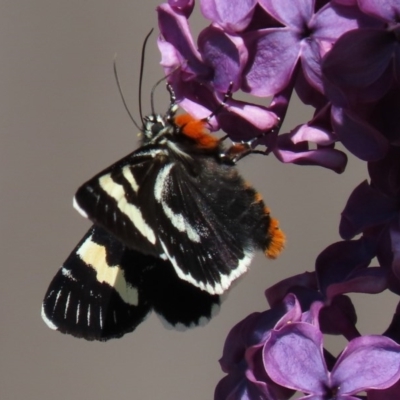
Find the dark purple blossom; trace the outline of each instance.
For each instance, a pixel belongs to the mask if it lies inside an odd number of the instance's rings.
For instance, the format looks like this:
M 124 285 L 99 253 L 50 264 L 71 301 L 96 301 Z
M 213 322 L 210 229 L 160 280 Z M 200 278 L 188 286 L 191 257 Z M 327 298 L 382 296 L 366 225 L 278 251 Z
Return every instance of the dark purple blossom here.
M 358 157 L 366 161 L 375 161 L 385 156 L 391 143 L 399 145 L 400 135 L 397 115 L 390 111 L 400 102 L 399 85 L 399 68 L 400 52 L 399 48 L 400 30 L 399 18 L 400 8 L 399 1 L 359 0 L 358 4 L 361 11 L 372 18 L 375 22 L 372 26 L 350 31 L 341 36 L 324 59 L 322 65 L 325 92 L 334 106 L 332 115 L 334 128 L 339 138 L 348 149 Z
M 207 117 L 217 108 L 226 93 L 230 90 L 234 93 L 240 89 L 258 97 L 273 97 L 269 107 L 248 103 L 253 113 L 245 112 L 246 105 L 230 99 L 226 101 L 226 106 L 210 120 L 211 130 L 222 129 L 235 141 L 247 141 L 258 138 L 252 145 L 265 145 L 267 153 L 273 152 L 280 161 L 304 165 L 320 165 L 342 173 L 347 161 L 343 153 L 334 149 L 335 142 L 339 140 L 331 123 L 329 111 L 326 106 L 330 101 L 325 97 L 321 67 L 324 56 L 344 33 L 362 26 L 370 26 L 372 18 L 365 16 L 358 7 L 311 0 L 282 0 L 278 1 L 266 0 L 253 1 L 203 0 L 199 3 L 201 11 L 213 23 L 198 34 L 197 45 L 191 34 L 188 20 L 191 10 L 191 3 L 180 0 L 158 6 L 160 33 L 159 45 L 162 55 L 162 64 L 176 93 L 182 108 L 199 118 Z M 316 117 L 290 133 L 278 135 L 281 123 L 284 117 L 294 88 L 298 91 L 299 95 L 316 107 Z M 315 124 L 315 119 L 320 120 L 323 109 L 324 120 L 322 126 Z M 315 144 L 317 148 L 311 148 L 310 143 Z
M 319 318 L 323 305 L 320 301 L 313 302 L 307 310 L 302 312 L 300 304 L 293 295 L 287 295 L 283 302 L 262 313 L 253 313 L 234 327 L 229 334 L 225 344 L 223 356 L 220 361 L 222 368 L 228 375 L 220 381 L 215 392 L 215 400 L 234 399 L 288 399 L 295 390 L 309 394 L 303 398 L 323 399 L 359 399 L 352 396 L 362 391 L 373 389 L 385 389 L 391 387 L 400 377 L 400 346 L 386 336 L 357 336 L 351 340 L 337 360 L 323 349 L 323 336 L 319 326 Z
M 373 389 L 385 389 L 393 385 L 400 377 L 400 346 L 389 338 L 382 336 L 365 336 L 356 338 L 351 341 L 340 355 L 331 371 L 328 370 L 324 357 L 323 348 L 323 337 L 317 326 L 302 322 L 296 322 L 287 325 L 280 329 L 274 329 L 264 347 L 263 356 L 265 369 L 272 380 L 281 385 L 308 394 L 300 399 L 328 400 L 333 399 L 359 399 L 353 396 L 363 391 Z
M 269 310 L 251 314 L 232 329 L 226 340 L 220 364 L 222 369 L 227 375 L 218 384 L 215 391 L 215 400 L 222 400 L 226 399 L 239 400 L 262 398 L 273 399 L 289 399 L 294 391 L 279 386 L 269 379 L 263 367 L 262 358 L 262 346 L 268 338 L 272 329 L 276 326 L 283 326 L 287 323 L 300 320 L 302 315 L 300 306 L 294 295 L 288 295 L 284 300 Z
M 400 1 L 393 0 L 200 0 L 200 10 L 210 23 L 194 40 L 188 23 L 195 2 L 189 0 L 174 0 L 157 7 L 161 34 L 158 41 L 162 57 L 162 65 L 183 109 L 200 119 L 213 115 L 208 122 L 210 130 L 224 130 L 233 142 L 246 142 L 250 147 L 263 146 L 264 155 L 273 154 L 279 161 L 301 165 L 318 165 L 342 174 L 346 167 L 348 155 L 334 147 L 338 142 L 359 159 L 367 161 L 370 180 L 362 182 L 352 193 L 342 214 L 339 231 L 344 240 L 330 245 L 319 254 L 315 263 L 315 270 L 284 279 L 265 291 L 271 310 L 252 314 L 233 328 L 226 341 L 220 364 L 227 376 L 220 381 L 215 392 L 215 400 L 286 400 L 297 390 L 305 393 L 304 399 L 358 399 L 357 394 L 366 390 L 368 400 L 400 399 L 399 347 L 393 340 L 400 344 L 400 317 L 397 309 L 389 328 L 378 330 L 386 336 L 362 336 L 357 327 L 357 313 L 348 293 L 379 293 L 387 289 L 400 296 L 400 50 Z M 295 90 L 303 103 L 314 108 L 314 116 L 285 132 L 280 130 Z M 337 359 L 323 348 L 323 334 L 342 335 L 350 342 Z M 240 90 L 259 99 L 240 101 L 235 98 Z
M 257 96 L 270 96 L 280 92 L 288 83 L 299 59 L 307 82 L 313 87 L 322 92 L 322 80 L 320 68 L 322 58 L 336 40 L 345 32 L 358 27 L 358 19 L 361 15 L 357 8 L 340 10 L 340 6 L 333 7 L 329 3 L 315 13 L 313 0 L 301 0 L 297 1 L 285 0 L 278 1 L 268 0 L 260 0 L 260 5 L 273 17 L 282 24 L 284 28 L 268 28 L 249 33 L 245 38 L 247 46 L 252 57 L 247 68 L 244 89 Z

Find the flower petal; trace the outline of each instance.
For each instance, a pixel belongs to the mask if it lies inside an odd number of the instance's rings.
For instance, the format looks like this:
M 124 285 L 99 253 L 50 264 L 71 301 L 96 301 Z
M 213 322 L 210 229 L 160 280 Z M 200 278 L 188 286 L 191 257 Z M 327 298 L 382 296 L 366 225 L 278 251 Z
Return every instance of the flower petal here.
M 330 132 L 322 128 L 321 128 L 307 124 L 303 124 L 294 129 L 292 132 L 291 141 L 295 144 L 305 141 L 313 142 L 319 145 L 330 145 L 336 142 L 336 137 Z
M 390 232 L 391 245 L 392 255 L 393 253 L 392 269 L 397 278 L 400 279 L 400 227 L 399 218 L 397 218 L 391 223 L 389 232 Z
M 225 341 L 222 358 L 219 361 L 222 370 L 226 373 L 232 372 L 238 369 L 238 365 L 242 363 L 244 357 L 245 351 L 249 344 L 249 338 L 252 333 L 261 313 L 256 312 L 251 314 L 234 326 L 229 333 Z M 273 326 L 271 323 L 271 329 Z
M 380 293 L 385 290 L 388 286 L 387 272 L 384 268 L 376 267 L 371 267 L 359 270 L 354 272 L 347 280 L 330 285 L 327 290 L 327 297 L 331 299 L 340 294 L 349 293 L 366 293 L 373 294 Z
M 182 15 L 177 14 L 168 4 L 165 3 L 157 7 L 159 27 L 162 35 L 166 41 L 172 44 L 177 50 L 180 57 L 180 65 L 182 70 L 191 75 L 206 77 L 211 76 L 211 71 L 209 67 L 205 66 L 201 59 L 201 56 L 194 45 L 187 19 Z
M 383 74 L 392 58 L 394 44 L 390 36 L 385 31 L 381 31 L 374 29 L 360 29 L 347 32 L 339 38 L 332 49 L 325 58 L 323 63 L 322 70 L 326 78 L 336 86 L 347 89 L 353 87 L 367 87 L 377 80 Z
M 355 308 L 350 298 L 344 295 L 335 296 L 331 301 L 327 301 L 331 304 L 326 306 L 321 310 L 319 322 L 320 322 L 321 331 L 328 334 L 337 335 L 343 335 L 348 341 L 360 335 L 356 327 L 357 320 L 357 316 Z
M 316 41 L 312 40 L 313 41 L 303 41 L 302 44 L 301 58 L 303 73 L 305 77 L 312 87 L 323 93 L 323 87 L 321 67 L 322 57 L 320 45 Z
M 280 135 L 278 138 L 278 147 L 274 151 L 275 156 L 283 163 L 293 163 L 299 165 L 318 165 L 332 170 L 338 173 L 342 173 L 345 169 L 347 162 L 347 156 L 342 151 L 330 148 L 323 148 L 314 150 L 300 151 L 293 151 L 280 148 L 282 142 L 280 141 L 284 135 Z
M 384 389 L 390 387 L 400 379 L 400 346 L 392 340 L 384 336 L 364 336 L 353 339 L 339 357 L 331 374 L 331 387 L 338 387 L 338 394 L 355 394 L 361 391 L 371 389 Z
M 272 16 L 278 21 L 289 27 L 296 28 L 300 31 L 302 31 L 313 15 L 315 0 L 296 0 L 295 2 L 291 0 L 281 0 L 277 1 L 271 0 L 259 0 L 260 5 Z
M 284 279 L 270 287 L 265 291 L 265 295 L 270 306 L 271 307 L 275 307 L 275 305 L 280 303 L 282 300 L 295 286 L 308 288 L 311 290 L 316 292 L 318 288 L 315 272 L 305 272 L 300 274 Z
M 396 215 L 397 211 L 397 203 L 396 199 L 388 197 L 374 188 L 366 181 L 364 181 L 354 189 L 349 198 L 344 209 L 341 214 L 341 219 L 339 228 L 339 232 L 342 238 L 347 239 L 351 239 L 356 235 L 361 233 L 368 228 L 388 221 Z
M 361 10 L 367 14 L 380 18 L 385 21 L 397 22 L 400 14 L 400 3 L 396 0 L 358 0 L 358 3 Z
M 353 272 L 362 268 L 366 268 L 376 253 L 375 241 L 370 238 L 363 237 L 357 240 L 336 242 L 330 245 L 319 254 L 316 261 L 316 270 L 318 278 L 320 290 L 325 294 L 328 287 L 332 284 L 345 281 L 352 276 Z
M 254 95 L 264 97 L 274 95 L 283 89 L 289 82 L 299 56 L 300 44 L 297 34 L 290 30 L 283 28 L 272 28 L 250 33 L 244 36 L 245 41 L 249 54 L 248 68 L 246 70 L 242 90 L 249 92 Z
M 386 156 L 378 161 L 368 163 L 368 169 L 372 184 L 385 194 L 388 196 L 396 198 L 400 193 L 400 147 L 391 146 Z
M 389 146 L 387 139 L 376 129 L 366 121 L 362 119 L 353 112 L 342 108 L 333 106 L 332 109 L 332 125 L 339 138 L 345 147 L 357 157 L 365 161 L 374 161 L 384 157 L 388 150 Z
M 368 400 L 381 400 L 396 399 L 400 398 L 400 381 L 398 381 L 398 382 L 389 388 L 382 390 L 369 390 L 368 393 Z
M 276 384 L 267 374 L 264 367 L 262 353 L 262 346 L 255 346 L 250 348 L 246 352 L 246 357 L 248 368 L 246 371 L 246 376 L 250 384 L 254 385 L 254 391 L 258 390 L 259 394 L 252 399 L 282 400 L 291 398 L 294 393 L 294 391 Z
M 266 370 L 269 376 L 278 384 L 289 388 L 316 395 L 320 395 L 324 394 L 328 383 L 328 373 L 322 353 L 322 334 L 315 326 L 305 323 L 295 323 L 287 325 L 278 331 L 273 331 L 263 350 L 264 364 Z
M 265 107 L 257 105 L 230 99 L 225 107 L 220 111 L 216 117 L 220 126 L 229 136 L 234 141 L 247 141 L 258 136 L 267 135 L 269 131 L 273 129 L 278 123 L 278 119 L 276 115 Z
M 239 37 L 228 37 L 221 29 L 211 26 L 202 31 L 199 36 L 198 43 L 205 62 L 213 68 L 213 76 L 212 80 L 214 88 L 218 91 L 224 93 L 228 91 L 231 83 L 233 84 L 233 92 L 239 89 L 241 82 L 241 73 L 247 60 L 247 51 L 242 41 Z
M 168 3 L 172 9 L 173 9 L 177 12 L 181 13 L 187 18 L 189 17 L 193 10 L 194 6 L 194 0 L 168 0 Z
M 200 3 L 201 11 L 206 18 L 219 25 L 225 30 L 229 32 L 237 32 L 241 31 L 247 27 L 251 20 L 257 1 L 255 0 L 202 0 Z
M 365 17 L 358 7 L 351 7 L 328 3 L 317 12 L 310 23 L 310 29 L 314 30 L 313 36 L 320 41 L 323 40 L 330 41 L 331 43 L 335 41 L 346 32 L 360 27 L 360 21 Z M 369 19 L 368 22 L 372 22 L 372 19 Z

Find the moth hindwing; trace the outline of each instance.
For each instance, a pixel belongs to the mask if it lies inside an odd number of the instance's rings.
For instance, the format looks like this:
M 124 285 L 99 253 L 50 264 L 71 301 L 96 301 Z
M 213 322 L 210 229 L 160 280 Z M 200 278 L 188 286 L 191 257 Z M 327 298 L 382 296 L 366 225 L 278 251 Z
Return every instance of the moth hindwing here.
M 219 296 L 209 294 L 178 278 L 170 262 L 129 249 L 105 230 L 97 226 L 93 226 L 70 255 L 51 283 L 45 296 L 42 307 L 42 317 L 50 328 L 89 340 L 106 340 L 120 337 L 126 333 L 134 330 L 146 317 L 152 309 L 168 324 L 179 330 L 206 323 L 219 309 Z

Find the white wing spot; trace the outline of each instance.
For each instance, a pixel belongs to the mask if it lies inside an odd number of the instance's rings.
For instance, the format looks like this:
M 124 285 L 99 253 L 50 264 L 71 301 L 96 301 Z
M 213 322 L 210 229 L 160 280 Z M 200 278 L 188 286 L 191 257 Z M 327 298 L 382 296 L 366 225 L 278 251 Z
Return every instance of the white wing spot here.
M 45 313 L 44 306 L 42 303 L 41 314 L 41 316 L 43 320 L 50 329 L 56 330 L 58 329 L 56 325 L 49 319 Z
M 61 295 L 62 291 L 62 289 L 60 289 L 57 293 L 55 302 L 53 308 L 53 312 L 54 312 L 57 306 L 57 304 Z
M 130 184 L 133 190 L 137 193 L 139 188 L 139 186 L 136 181 L 134 176 L 133 175 L 129 166 L 126 166 L 122 168 L 122 173 L 125 178 Z
M 90 322 L 91 308 L 91 304 L 88 305 L 87 316 L 87 322 L 88 326 L 90 326 Z
M 70 270 L 64 267 L 61 270 L 62 275 L 66 277 L 72 281 L 77 282 L 77 280 L 72 274 Z
M 64 313 L 64 319 L 66 319 L 69 306 L 70 299 L 71 293 L 70 291 L 68 294 L 66 303 Z
M 103 329 L 103 319 L 102 310 L 103 312 L 101 305 L 100 307 L 100 314 L 99 312 L 100 320 L 100 328 Z
M 73 201 L 73 206 L 84 218 L 88 218 L 88 214 L 81 208 L 77 202 L 76 198 L 74 196 Z
M 76 324 L 80 323 L 79 322 L 80 310 L 80 302 L 79 300 L 76 312 Z

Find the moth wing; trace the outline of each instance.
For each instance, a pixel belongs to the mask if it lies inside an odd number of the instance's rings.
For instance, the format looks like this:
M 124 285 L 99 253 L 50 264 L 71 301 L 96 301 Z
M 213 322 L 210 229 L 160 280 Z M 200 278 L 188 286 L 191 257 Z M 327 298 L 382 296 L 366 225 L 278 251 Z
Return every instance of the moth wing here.
M 143 253 L 158 257 L 162 251 L 157 240 L 157 227 L 151 224 L 145 215 L 146 209 L 151 211 L 154 207 L 154 200 L 150 197 L 143 196 L 143 186 L 149 184 L 153 186 L 158 173 L 164 162 L 164 157 L 162 151 L 156 148 L 145 146 L 132 153 L 98 174 L 80 187 L 74 198 L 74 207 L 84 216 L 111 233 L 126 245 Z
M 210 294 L 179 278 L 170 262 L 161 260 L 152 268 L 144 272 L 143 287 L 147 297 L 152 305 L 153 309 L 167 327 L 170 327 L 181 331 L 198 326 L 203 326 L 208 323 L 210 319 L 218 313 L 220 305 L 220 296 Z
M 141 283 L 140 268 L 135 269 L 135 265 L 127 265 L 132 261 L 131 257 L 126 258 L 126 247 L 107 232 L 94 225 L 75 248 L 51 282 L 44 299 L 42 306 L 42 318 L 50 328 L 69 334 L 89 340 L 105 340 L 121 337 L 126 333 L 132 331 L 143 321 L 150 310 L 150 304 L 143 294 L 140 287 Z M 152 257 L 145 256 L 139 253 L 134 261 L 138 267 L 145 265 L 150 268 L 154 261 Z
M 169 260 L 180 278 L 211 294 L 221 294 L 229 288 L 232 282 L 245 272 L 253 256 L 254 251 L 251 239 L 242 240 L 239 235 L 229 229 L 232 221 L 226 222 L 231 218 L 237 218 L 237 215 L 226 215 L 224 209 L 225 204 L 218 204 L 214 200 L 210 201 L 209 191 L 226 191 L 227 202 L 230 196 L 235 196 L 240 187 L 235 187 L 228 189 L 219 186 L 219 181 L 208 183 L 208 179 L 202 180 L 195 176 L 191 176 L 187 168 L 179 164 L 167 164 L 160 171 L 156 180 L 155 191 L 156 205 L 154 219 L 158 223 L 157 233 L 163 252 Z M 241 229 L 240 225 L 235 228 Z

